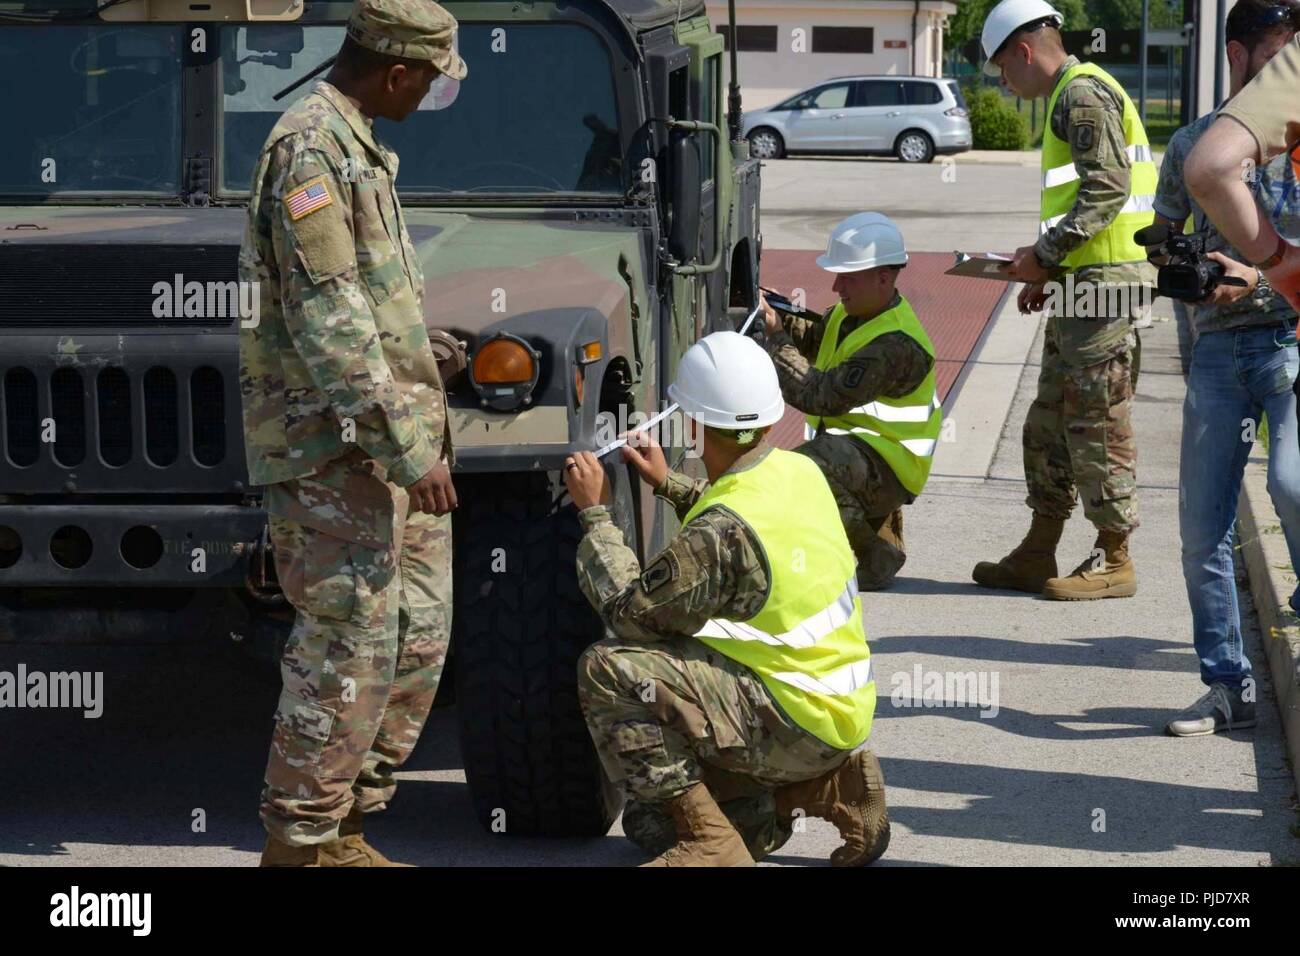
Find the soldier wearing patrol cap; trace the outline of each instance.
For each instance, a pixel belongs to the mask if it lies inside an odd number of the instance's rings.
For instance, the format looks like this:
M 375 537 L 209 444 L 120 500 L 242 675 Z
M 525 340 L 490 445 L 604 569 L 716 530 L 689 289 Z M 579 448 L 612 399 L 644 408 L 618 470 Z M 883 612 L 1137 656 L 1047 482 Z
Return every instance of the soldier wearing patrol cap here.
M 986 74 L 997 76 L 1017 97 L 1048 97 L 1041 161 L 1040 234 L 1035 243 L 1019 248 L 1003 271 L 1026 284 L 1018 299 L 1021 312 L 1037 311 L 1055 301 L 1047 323 L 1037 395 L 1027 414 L 1023 431 L 1024 464 L 1032 522 L 1021 544 L 999 560 L 978 562 L 972 574 L 978 585 L 1037 593 L 1058 601 L 1132 596 L 1137 579 L 1128 548 L 1130 532 L 1137 527 L 1135 442 L 1129 417 L 1138 367 L 1137 321 L 1142 321 L 1155 273 L 1133 233 L 1151 223 L 1157 172 L 1139 114 L 1120 84 L 1102 69 L 1066 53 L 1059 32 L 1063 16 L 1044 0 L 1003 0 L 988 14 L 982 34 Z M 1098 534 L 1092 553 L 1068 575 L 1059 576 L 1055 550 L 1078 497 Z M 1075 309 L 1074 295 L 1089 296 Z
M 240 264 L 241 281 L 259 283 L 261 322 L 239 333 L 246 454 L 252 482 L 263 486 L 279 581 L 298 614 L 282 659 L 282 685 L 260 809 L 268 835 L 262 865 L 392 865 L 361 836 L 363 814 L 384 809 L 395 788 L 393 772 L 413 750 L 434 699 L 449 644 L 451 616 L 451 511 L 456 505 L 445 396 L 423 318 L 424 278 L 394 187 L 399 159 L 373 135 L 374 116 L 400 121 L 414 111 L 439 75 L 462 80 L 468 71 L 453 47 L 457 21 L 431 0 L 361 0 L 351 13 L 344 42 L 329 76 L 286 112 L 269 135 L 255 168 Z

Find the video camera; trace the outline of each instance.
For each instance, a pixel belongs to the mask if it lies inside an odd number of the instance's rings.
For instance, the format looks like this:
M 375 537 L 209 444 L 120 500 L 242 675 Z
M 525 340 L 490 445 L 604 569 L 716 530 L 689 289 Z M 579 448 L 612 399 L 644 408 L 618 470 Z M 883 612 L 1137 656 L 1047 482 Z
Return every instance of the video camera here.
M 1237 277 L 1226 276 L 1223 265 L 1206 257 L 1205 236 L 1199 233 L 1171 233 L 1167 225 L 1157 222 L 1134 233 L 1134 240 L 1144 246 L 1160 246 L 1149 258 L 1161 255 L 1169 257 L 1169 264 L 1158 267 L 1157 280 L 1158 293 L 1174 299 L 1191 302 L 1201 301 L 1220 285 L 1244 287 L 1249 284 Z

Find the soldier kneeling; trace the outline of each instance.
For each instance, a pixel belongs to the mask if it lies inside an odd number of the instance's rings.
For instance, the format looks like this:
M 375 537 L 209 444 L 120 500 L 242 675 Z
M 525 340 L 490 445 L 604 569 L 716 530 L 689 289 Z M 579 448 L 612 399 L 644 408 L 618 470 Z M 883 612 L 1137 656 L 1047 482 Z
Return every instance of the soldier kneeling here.
M 649 865 L 749 865 L 784 842 L 798 816 L 816 816 L 835 823 L 845 843 L 830 856 L 834 866 L 861 866 L 877 860 L 889 843 L 889 829 L 880 764 L 865 746 L 877 698 L 855 578 L 855 562 L 831 489 L 811 458 L 767 446 L 763 437 L 785 410 L 775 370 L 761 346 L 735 332 L 719 332 L 702 339 L 683 356 L 670 395 L 702 431 L 702 457 L 710 482 L 671 472 L 657 443 L 638 434 L 622 455 L 680 514 L 682 531 L 644 571 L 609 515 L 609 480 L 594 454 L 582 452 L 566 460 L 565 479 L 586 531 L 578 553 L 579 585 L 615 636 L 592 645 L 579 662 L 579 696 L 606 773 L 625 786 L 631 799 L 624 825 L 630 837 L 660 855 Z

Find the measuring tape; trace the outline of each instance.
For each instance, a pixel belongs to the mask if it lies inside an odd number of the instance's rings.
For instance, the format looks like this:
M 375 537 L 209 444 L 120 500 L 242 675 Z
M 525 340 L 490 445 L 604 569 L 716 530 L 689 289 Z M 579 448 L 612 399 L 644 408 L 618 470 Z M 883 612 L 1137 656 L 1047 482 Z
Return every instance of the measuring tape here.
M 629 430 L 628 435 L 645 431 L 653 427 L 675 411 L 679 409 L 678 403 L 672 403 L 661 412 L 637 427 Z M 628 444 L 626 436 L 608 444 L 594 452 L 596 457 L 600 458 Z M 739 331 L 743 335 L 747 332 L 750 326 L 761 310 L 761 303 L 749 315 Z

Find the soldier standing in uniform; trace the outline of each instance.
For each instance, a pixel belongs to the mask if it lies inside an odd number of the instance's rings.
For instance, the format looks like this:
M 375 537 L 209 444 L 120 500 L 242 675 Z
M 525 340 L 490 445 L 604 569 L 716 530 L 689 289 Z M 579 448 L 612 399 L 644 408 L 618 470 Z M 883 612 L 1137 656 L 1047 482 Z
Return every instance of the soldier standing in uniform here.
M 1120 85 L 1100 68 L 1066 54 L 1058 29 L 1063 17 L 1043 0 L 1004 0 L 988 15 L 981 40 L 988 59 L 985 69 L 1021 97 L 1050 96 L 1042 157 L 1041 234 L 1036 244 L 1019 248 L 1005 272 L 1026 284 L 1019 297 L 1021 312 L 1038 311 L 1054 291 L 1066 290 L 1066 309 L 1054 309 L 1048 321 L 1037 395 L 1027 415 L 1023 431 L 1024 465 L 1033 524 L 1021 544 L 999 561 L 978 563 L 973 575 L 977 585 L 1041 593 L 1049 599 L 1074 600 L 1130 596 L 1136 592 L 1136 576 L 1128 550 L 1129 533 L 1138 525 L 1135 470 L 1136 450 L 1129 414 L 1135 386 L 1137 335 L 1131 323 L 1141 317 L 1155 273 L 1132 234 L 1150 223 L 1157 173 L 1138 113 Z M 1069 576 L 1057 577 L 1056 547 L 1078 496 L 1098 533 L 1093 552 Z M 1085 294 L 1090 284 L 1095 295 L 1085 308 L 1075 309 L 1074 295 Z M 1058 275 L 1055 290 L 1047 283 Z
M 625 828 L 632 839 L 659 857 L 650 865 L 749 865 L 789 837 L 795 818 L 814 815 L 835 822 L 845 843 L 830 858 L 838 866 L 864 866 L 883 854 L 890 836 L 879 762 L 866 747 L 876 695 L 854 576 L 855 562 L 833 497 L 817 466 L 808 457 L 768 447 L 762 437 L 785 410 L 773 364 L 756 342 L 735 332 L 718 332 L 701 339 L 683 356 L 670 395 L 702 431 L 702 458 L 712 484 L 670 472 L 660 448 L 643 436 L 623 456 L 658 493 L 677 507 L 682 531 L 644 571 L 609 515 L 610 483 L 599 461 L 587 451 L 566 460 L 565 480 L 586 532 L 577 552 L 579 584 L 614 636 L 590 647 L 579 661 L 579 696 L 592 736 L 610 779 L 623 783 L 633 800 Z M 800 501 L 800 523 L 788 521 L 791 500 Z M 717 803 L 740 808 L 726 815 Z
M 359 0 L 348 21 L 346 38 L 330 74 L 280 119 L 263 148 L 252 180 L 248 226 L 240 256 L 241 280 L 260 284 L 261 322 L 241 331 L 241 387 L 250 480 L 264 486 L 279 581 L 298 614 L 281 662 L 283 683 L 270 750 L 260 813 L 268 834 L 262 865 L 392 865 L 361 836 L 363 814 L 383 810 L 395 789 L 393 772 L 413 750 L 435 696 L 450 639 L 452 464 L 443 388 L 424 324 L 422 268 L 406 230 L 395 187 L 398 157 L 374 138 L 374 116 L 400 121 L 413 112 L 440 74 L 461 80 L 468 71 L 452 46 L 457 22 L 431 0 Z
M 905 298 L 895 288 L 898 274 L 908 261 L 902 237 L 894 223 L 880 213 L 866 211 L 837 224 L 817 265 L 836 275 L 833 290 L 842 298 L 818 323 L 794 316 L 779 317 L 763 298 L 768 347 L 776 366 L 785 401 L 806 414 L 815 436 L 796 450 L 817 462 L 831 487 L 859 565 L 857 578 L 860 591 L 887 588 L 907 558 L 903 550 L 902 505 L 913 503 L 927 480 L 942 422 L 942 409 L 936 395 L 933 345 Z

